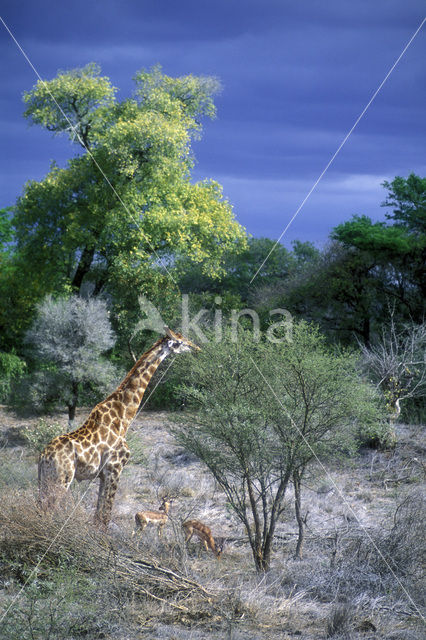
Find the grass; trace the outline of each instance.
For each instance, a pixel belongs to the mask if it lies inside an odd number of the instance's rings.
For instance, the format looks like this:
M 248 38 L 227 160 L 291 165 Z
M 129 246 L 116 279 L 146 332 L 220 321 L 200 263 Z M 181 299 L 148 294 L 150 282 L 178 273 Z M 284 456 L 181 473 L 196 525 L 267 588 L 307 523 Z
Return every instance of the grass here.
M 122 474 L 108 533 L 102 533 L 91 524 L 97 493 L 96 483 L 73 486 L 72 495 L 61 510 L 47 515 L 39 512 L 36 499 L 36 464 L 34 450 L 21 434 L 37 422 L 24 421 L 3 409 L 0 413 L 2 427 L 0 457 L 0 609 L 7 613 L 0 625 L 0 637 L 10 639 L 138 638 L 159 639 L 249 639 L 388 638 L 395 640 L 418 640 L 422 637 L 420 612 L 422 601 L 420 557 L 424 551 L 424 520 L 422 436 L 418 428 L 400 427 L 398 445 L 391 452 L 365 450 L 348 465 L 330 468 L 326 477 L 318 471 L 305 481 L 302 512 L 308 512 L 304 559 L 293 559 L 297 530 L 294 519 L 291 492 L 287 498 L 287 507 L 278 526 L 271 571 L 262 577 L 255 573 L 246 536 L 211 477 L 194 458 L 175 445 L 167 429 L 167 414 L 143 412 L 131 429 L 130 447 L 135 454 Z M 228 541 L 220 562 L 194 542 L 185 547 L 181 527 L 182 520 L 196 518 L 209 525 L 215 536 L 225 535 Z M 161 540 L 155 527 L 147 527 L 142 536 L 131 538 L 135 511 L 158 508 L 160 496 L 167 492 L 177 495 Z M 67 429 L 65 413 L 52 420 Z

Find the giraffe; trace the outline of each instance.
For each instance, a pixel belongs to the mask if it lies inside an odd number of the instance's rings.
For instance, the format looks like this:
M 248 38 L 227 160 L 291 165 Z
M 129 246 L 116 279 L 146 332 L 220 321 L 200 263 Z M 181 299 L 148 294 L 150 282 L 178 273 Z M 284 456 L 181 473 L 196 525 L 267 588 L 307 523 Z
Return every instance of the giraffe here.
M 130 451 L 125 439 L 127 430 L 139 407 L 145 391 L 152 376 L 162 361 L 171 353 L 177 354 L 199 348 L 187 339 L 166 327 L 164 336 L 157 341 L 135 364 L 114 392 L 94 407 L 89 416 L 82 426 L 72 432 L 56 437 L 45 447 L 40 456 L 38 468 L 40 503 L 44 508 L 55 506 L 60 496 L 66 492 L 74 479 L 78 481 L 89 480 L 99 477 L 100 481 L 95 521 L 103 527 L 107 527 L 110 520 L 112 507 L 120 475 L 130 456 Z

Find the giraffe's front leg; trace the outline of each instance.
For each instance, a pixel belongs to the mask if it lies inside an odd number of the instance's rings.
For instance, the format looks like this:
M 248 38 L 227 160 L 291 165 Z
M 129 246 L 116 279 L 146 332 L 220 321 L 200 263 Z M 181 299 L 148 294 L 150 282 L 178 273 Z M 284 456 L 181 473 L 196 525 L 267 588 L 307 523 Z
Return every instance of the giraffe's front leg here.
M 122 468 L 116 467 L 110 470 L 109 465 L 100 473 L 100 483 L 95 520 L 98 524 L 104 527 L 108 526 L 111 516 L 112 507 L 115 495 L 118 487 L 118 483 Z
M 107 528 L 109 523 L 114 499 L 118 486 L 119 479 L 122 471 L 130 456 L 129 450 L 126 444 L 119 450 L 109 454 L 107 461 L 103 463 L 102 469 L 99 475 L 100 479 L 100 483 L 95 521 Z
M 62 458 L 58 455 L 49 455 L 44 452 L 40 456 L 38 468 L 39 494 L 39 504 L 44 509 L 48 509 L 56 507 L 60 502 L 64 496 L 73 480 L 75 475 L 75 464 L 71 456 L 62 455 Z

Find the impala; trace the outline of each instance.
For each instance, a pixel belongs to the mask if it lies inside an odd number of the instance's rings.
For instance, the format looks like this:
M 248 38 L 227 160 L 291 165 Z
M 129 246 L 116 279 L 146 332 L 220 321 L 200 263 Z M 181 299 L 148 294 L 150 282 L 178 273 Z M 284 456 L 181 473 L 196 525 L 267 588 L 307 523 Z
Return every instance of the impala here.
M 189 542 L 194 534 L 198 537 L 203 544 L 207 552 L 210 548 L 218 560 L 222 556 L 225 541 L 222 537 L 215 540 L 212 535 L 210 528 L 206 525 L 196 520 L 188 520 L 181 525 L 185 533 L 185 543 Z
M 160 538 L 164 527 L 168 520 L 168 515 L 171 503 L 173 502 L 173 498 L 167 496 L 162 499 L 162 501 L 158 511 L 149 511 L 151 510 L 137 512 L 135 515 L 135 528 L 132 534 L 133 537 L 138 529 L 140 529 L 142 533 L 149 523 L 154 524 L 158 526 L 158 534 Z

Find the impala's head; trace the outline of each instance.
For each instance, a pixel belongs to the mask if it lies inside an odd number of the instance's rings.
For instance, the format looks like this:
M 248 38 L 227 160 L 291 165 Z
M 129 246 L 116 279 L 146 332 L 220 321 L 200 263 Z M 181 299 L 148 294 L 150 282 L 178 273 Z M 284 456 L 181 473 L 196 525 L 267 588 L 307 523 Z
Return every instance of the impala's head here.
M 161 503 L 159 507 L 159 511 L 163 511 L 167 514 L 171 505 L 174 501 L 176 497 L 176 496 L 165 495 L 165 496 L 161 498 Z
M 218 560 L 220 559 L 223 552 L 226 540 L 224 537 L 217 537 L 219 538 L 215 538 L 215 554 Z
M 180 334 L 173 331 L 167 327 L 164 328 L 165 334 L 167 341 L 167 345 L 172 353 L 177 354 L 193 350 L 197 351 L 201 349 L 188 339 L 184 337 Z

